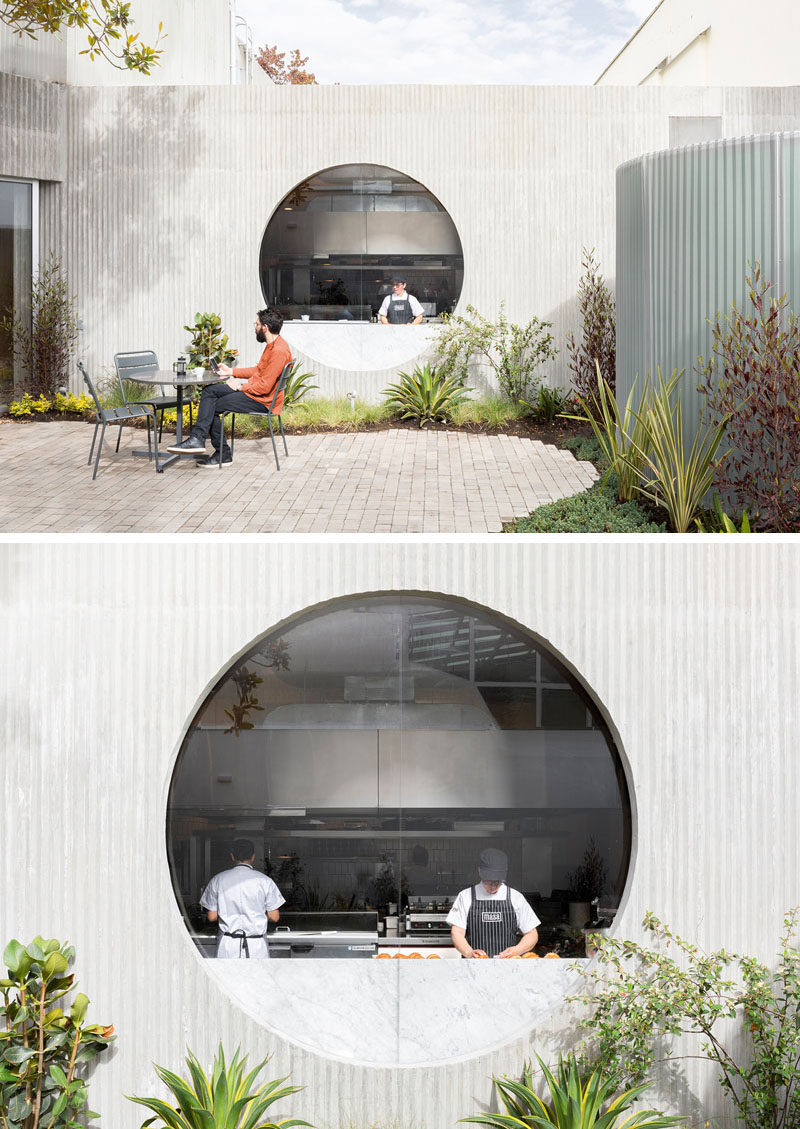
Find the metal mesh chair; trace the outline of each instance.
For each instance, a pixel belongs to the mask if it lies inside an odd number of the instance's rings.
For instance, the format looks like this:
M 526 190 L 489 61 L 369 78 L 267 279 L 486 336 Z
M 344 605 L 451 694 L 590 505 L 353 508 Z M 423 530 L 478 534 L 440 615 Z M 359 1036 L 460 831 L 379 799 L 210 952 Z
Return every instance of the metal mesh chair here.
M 119 430 L 117 438 L 116 450 L 119 450 L 122 428 L 123 424 L 131 420 L 146 418 L 148 435 L 148 454 L 153 450 L 157 468 L 158 466 L 158 438 L 155 411 L 144 404 L 127 404 L 118 408 L 106 408 L 102 406 L 93 383 L 87 373 L 83 361 L 78 361 L 78 367 L 95 403 L 96 421 L 89 457 L 86 463 L 91 463 L 99 429 L 102 424 L 93 473 L 93 481 L 96 476 L 106 427 L 110 424 L 119 424 Z M 153 429 L 152 448 L 150 429 L 152 423 Z
M 149 374 L 160 370 L 156 354 L 152 351 L 121 352 L 114 355 L 114 364 L 124 404 L 137 403 L 151 406 L 155 412 L 159 413 L 159 441 L 162 436 L 164 411 L 178 407 L 178 401 L 175 394 L 170 395 L 166 393 L 164 384 L 157 386 L 161 394 L 134 401 L 128 400 L 124 385 L 125 380 L 136 381 L 137 374 Z M 192 404 L 189 400 L 190 428 L 192 424 Z
M 275 389 L 270 405 L 262 409 L 244 412 L 240 409 L 234 410 L 223 410 L 219 412 L 221 425 L 221 440 L 218 454 L 220 466 L 222 465 L 222 458 L 225 436 L 225 416 L 231 415 L 231 432 L 230 439 L 231 453 L 233 456 L 235 419 L 237 414 L 242 414 L 267 417 L 275 460 L 277 469 L 280 470 L 272 420 L 277 418 L 286 456 L 288 457 L 288 450 L 282 423 L 281 412 L 274 413 L 273 409 L 279 393 L 284 392 L 290 378 L 294 362 L 291 361 L 284 366 Z

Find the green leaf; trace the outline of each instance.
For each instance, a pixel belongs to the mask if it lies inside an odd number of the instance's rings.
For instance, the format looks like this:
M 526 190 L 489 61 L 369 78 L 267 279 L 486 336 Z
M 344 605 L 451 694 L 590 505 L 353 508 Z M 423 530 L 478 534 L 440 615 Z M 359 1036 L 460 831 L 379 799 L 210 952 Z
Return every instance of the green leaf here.
M 26 947 L 25 951 L 32 961 L 39 963 L 43 963 L 46 955 L 42 946 L 43 942 L 41 938 L 37 938 Z
M 25 952 L 25 948 L 19 941 L 12 939 L 5 947 L 3 959 L 5 965 L 12 974 L 17 974 L 22 956 Z M 8 982 L 10 987 L 11 981 Z
M 63 973 L 67 970 L 68 963 L 65 957 L 59 952 L 51 952 L 44 963 L 43 972 L 45 979 L 49 980 L 54 976 Z
M 81 1024 L 86 1015 L 88 1009 L 89 1001 L 88 997 L 82 993 L 78 993 L 75 997 L 74 1001 L 70 1009 L 70 1017 L 74 1024 Z
M 35 1056 L 36 1051 L 32 1049 L 18 1046 L 12 1046 L 3 1052 L 3 1057 L 8 1063 L 19 1064 L 25 1062 Z
M 59 1086 L 66 1087 L 67 1083 L 67 1078 L 62 1068 L 57 1063 L 53 1063 L 50 1068 L 50 1074 Z

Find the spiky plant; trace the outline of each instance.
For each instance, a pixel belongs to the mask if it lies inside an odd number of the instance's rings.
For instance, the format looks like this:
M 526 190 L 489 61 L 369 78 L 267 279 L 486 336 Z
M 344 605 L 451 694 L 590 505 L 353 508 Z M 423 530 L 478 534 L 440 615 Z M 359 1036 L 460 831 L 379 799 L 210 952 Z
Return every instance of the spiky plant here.
M 387 406 L 399 412 L 402 419 L 417 419 L 420 427 L 430 422 L 448 422 L 454 408 L 463 402 L 471 389 L 465 388 L 462 379 L 448 376 L 426 363 L 423 367 L 416 366 L 412 373 L 399 372 L 399 384 L 390 384 L 383 394 L 387 399 Z
M 142 1128 L 160 1124 L 169 1129 L 287 1129 L 294 1126 L 310 1126 L 308 1122 L 293 1117 L 276 1121 L 265 1119 L 266 1110 L 275 1102 L 299 1091 L 302 1087 L 283 1085 L 287 1078 L 276 1079 L 256 1087 L 256 1079 L 269 1060 L 265 1059 L 246 1074 L 247 1057 L 238 1047 L 230 1063 L 226 1063 L 223 1049 L 220 1043 L 210 1076 L 206 1074 L 193 1052 L 187 1051 L 186 1062 L 190 1076 L 188 1080 L 154 1063 L 155 1072 L 175 1098 L 176 1106 L 157 1098 L 129 1096 L 129 1100 L 151 1109 L 155 1115 L 142 1123 Z
M 659 1113 L 651 1108 L 626 1113 L 648 1085 L 641 1084 L 617 1093 L 618 1081 L 613 1074 L 604 1074 L 601 1066 L 587 1077 L 582 1076 L 575 1055 L 571 1054 L 565 1058 L 560 1055 L 555 1076 L 541 1059 L 537 1057 L 550 1093 L 549 1104 L 535 1093 L 530 1063 L 525 1065 L 521 1082 L 507 1077 L 494 1079 L 506 1113 L 488 1113 L 465 1118 L 460 1120 L 501 1129 L 601 1129 L 665 1129 L 682 1123 L 683 1119 Z

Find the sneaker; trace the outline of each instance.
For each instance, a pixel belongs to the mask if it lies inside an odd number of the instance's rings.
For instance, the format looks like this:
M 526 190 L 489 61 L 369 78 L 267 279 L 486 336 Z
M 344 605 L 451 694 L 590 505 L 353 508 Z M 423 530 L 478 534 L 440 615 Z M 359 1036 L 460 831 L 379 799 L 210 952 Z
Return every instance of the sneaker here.
M 205 468 L 219 468 L 220 464 L 218 451 L 214 453 L 202 456 L 196 459 L 196 465 Z M 229 452 L 223 452 L 222 461 L 223 467 L 232 465 L 232 454 Z
M 179 444 L 174 444 L 166 448 L 168 452 L 181 454 L 182 453 L 204 453 L 205 449 L 205 441 L 194 436 L 191 436 Z

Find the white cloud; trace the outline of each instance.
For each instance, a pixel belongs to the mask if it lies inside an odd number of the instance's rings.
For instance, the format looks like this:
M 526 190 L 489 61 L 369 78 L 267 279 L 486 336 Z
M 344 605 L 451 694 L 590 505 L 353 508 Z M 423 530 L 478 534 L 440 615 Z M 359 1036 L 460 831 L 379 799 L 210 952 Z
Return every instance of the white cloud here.
M 648 0 L 548 0 L 438 0 L 436 6 L 423 10 L 413 5 L 381 0 L 298 0 L 282 6 L 266 0 L 237 0 L 238 11 L 250 22 L 257 44 L 277 44 L 282 52 L 298 48 L 321 83 L 388 83 L 592 83 L 653 6 Z

